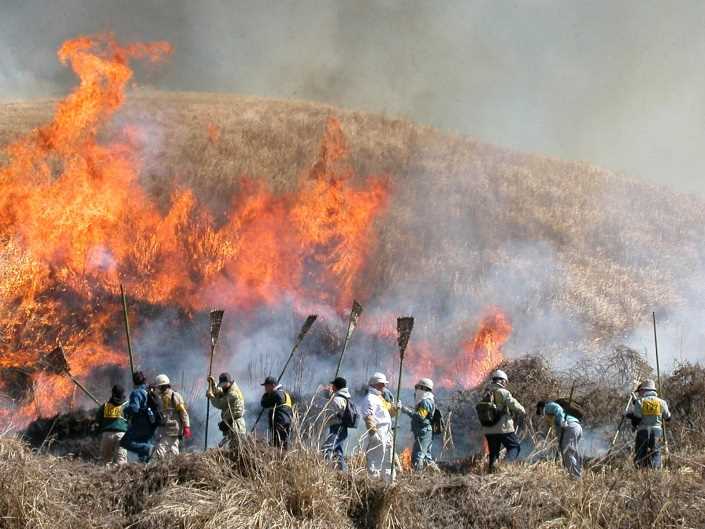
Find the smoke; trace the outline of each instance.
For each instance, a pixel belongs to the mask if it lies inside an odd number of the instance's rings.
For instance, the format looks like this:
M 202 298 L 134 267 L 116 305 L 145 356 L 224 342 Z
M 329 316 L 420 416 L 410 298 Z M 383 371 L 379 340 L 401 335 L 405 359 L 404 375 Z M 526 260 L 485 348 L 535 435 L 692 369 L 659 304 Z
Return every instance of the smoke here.
M 114 31 L 121 40 L 170 40 L 176 47 L 172 65 L 146 81 L 168 90 L 229 91 L 284 98 L 310 99 L 347 107 L 404 116 L 505 146 L 572 159 L 582 159 L 685 191 L 702 191 L 704 139 L 694 116 L 704 110 L 705 78 L 700 63 L 705 40 L 700 29 L 705 18 L 705 6 L 694 0 L 683 1 L 675 11 L 657 0 L 616 2 L 564 2 L 556 0 L 535 0 L 523 2 L 449 1 L 440 6 L 418 1 L 399 3 L 381 0 L 357 2 L 242 2 L 159 0 L 126 3 L 83 0 L 29 1 L 4 4 L 0 25 L 0 97 L 15 99 L 62 93 L 72 77 L 57 65 L 53 53 L 60 42 L 79 33 L 90 34 L 103 30 Z

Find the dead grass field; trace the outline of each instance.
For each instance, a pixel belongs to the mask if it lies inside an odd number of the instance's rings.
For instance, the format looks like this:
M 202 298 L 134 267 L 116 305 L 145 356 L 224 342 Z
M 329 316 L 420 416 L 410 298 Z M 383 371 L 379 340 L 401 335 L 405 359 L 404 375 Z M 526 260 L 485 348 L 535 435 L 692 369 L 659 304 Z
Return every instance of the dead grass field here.
M 359 175 L 385 175 L 392 192 L 391 204 L 377 226 L 380 240 L 360 284 L 424 290 L 432 282 L 436 296 L 419 295 L 430 316 L 440 311 L 440 303 L 457 304 L 467 300 L 496 301 L 497 284 L 492 280 L 497 269 L 508 265 L 522 292 L 513 299 L 511 293 L 505 295 L 515 320 L 539 317 L 548 310 L 561 314 L 585 327 L 584 348 L 626 336 L 654 309 L 682 310 L 705 299 L 705 284 L 700 280 L 705 252 L 705 202 L 632 180 L 583 163 L 566 162 L 535 155 L 521 154 L 385 116 L 340 110 L 318 104 L 222 94 L 134 91 L 112 126 L 136 121 L 147 131 L 142 179 L 152 195 L 167 204 L 174 184 L 192 187 L 216 215 L 224 212 L 244 178 L 267 179 L 276 190 L 287 191 L 316 158 L 327 118 L 332 114 L 340 118 L 351 149 L 351 161 Z M 52 100 L 0 105 L 0 146 L 48 119 L 53 109 Z M 535 256 L 551 263 L 545 277 L 536 277 Z M 531 252 L 515 252 L 528 246 Z

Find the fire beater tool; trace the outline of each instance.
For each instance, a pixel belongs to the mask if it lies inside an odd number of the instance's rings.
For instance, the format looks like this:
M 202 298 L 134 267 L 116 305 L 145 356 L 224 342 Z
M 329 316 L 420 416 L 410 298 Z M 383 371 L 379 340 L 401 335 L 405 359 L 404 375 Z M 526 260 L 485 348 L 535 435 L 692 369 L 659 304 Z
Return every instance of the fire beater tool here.
M 405 352 L 407 347 L 414 324 L 414 317 L 402 317 L 397 319 L 397 325 L 398 343 L 400 354 L 399 370 L 395 405 L 399 402 L 401 389 L 403 364 Z M 400 410 L 396 413 L 393 433 L 392 454 L 390 465 L 392 481 L 395 477 L 395 460 L 398 425 Z
M 655 312 L 652 312 L 652 316 L 654 336 L 655 351 L 657 374 L 657 385 L 659 396 L 663 397 L 661 383 L 660 369 L 659 358 L 658 346 L 657 331 L 657 326 Z M 664 449 L 666 457 L 666 462 L 668 462 L 669 456 L 669 449 L 667 433 L 666 428 L 665 421 L 662 420 L 662 429 L 663 435 Z
M 88 391 L 86 387 L 81 384 L 70 372 L 70 367 L 64 354 L 63 347 L 59 345 L 47 355 L 44 358 L 42 363 L 47 371 L 56 374 L 65 374 L 81 391 L 98 405 L 102 405 L 95 396 Z
M 209 379 L 212 377 L 212 372 L 214 353 L 218 339 L 224 313 L 224 310 L 212 310 L 209 315 L 210 325 L 210 334 L 211 340 L 210 355 L 208 375 Z M 207 449 L 208 441 L 209 417 L 210 413 L 210 399 L 207 398 L 206 423 L 204 441 L 204 451 Z M 182 373 L 182 380 L 183 378 L 183 371 Z
M 285 373 L 288 366 L 304 337 L 310 329 L 319 315 L 309 315 L 305 321 L 298 335 L 288 358 L 276 382 L 279 384 Z M 264 412 L 263 408 L 259 413 L 250 432 L 253 433 Z
M 364 308 L 356 301 L 353 301 L 352 309 L 351 310 L 347 332 L 339 359 L 337 365 L 334 378 L 338 378 L 343 358 L 351 337 L 357 325 L 357 321 Z
M 135 370 L 134 367 L 133 354 L 131 342 L 130 328 L 129 323 L 127 305 L 126 297 L 123 285 L 120 283 L 120 290 L 123 309 L 123 316 L 124 324 L 126 335 L 127 345 L 129 357 L 129 362 L 131 374 L 131 377 L 134 377 Z

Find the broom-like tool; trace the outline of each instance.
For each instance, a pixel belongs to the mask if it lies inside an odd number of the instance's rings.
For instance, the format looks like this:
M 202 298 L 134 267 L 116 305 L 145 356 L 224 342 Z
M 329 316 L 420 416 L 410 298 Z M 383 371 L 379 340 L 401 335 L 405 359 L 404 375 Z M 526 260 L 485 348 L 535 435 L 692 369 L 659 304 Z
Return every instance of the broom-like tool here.
M 298 334 L 293 347 L 287 360 L 276 382 L 280 383 L 296 351 L 306 335 L 316 320 L 318 316 L 314 314 L 315 315 L 309 315 L 302 326 L 301 330 Z M 256 419 L 251 431 L 253 433 L 264 412 L 264 409 L 262 409 Z
M 402 317 L 397 319 L 397 324 L 398 342 L 400 358 L 398 380 L 395 405 L 399 402 L 401 389 L 403 364 L 405 353 L 414 324 L 414 317 Z M 392 455 L 390 463 L 390 472 L 393 480 L 395 476 L 395 457 L 399 415 L 399 409 L 396 414 L 393 434 Z
M 344 355 L 352 335 L 357 325 L 357 321 L 364 308 L 356 301 L 353 301 L 353 304 L 350 315 L 347 333 L 345 337 L 343 346 L 337 365 L 334 378 L 338 378 Z
M 208 374 L 209 380 L 212 376 L 212 370 L 214 353 L 218 340 L 223 318 L 224 312 L 223 310 L 212 310 L 209 315 L 211 344 Z M 210 414 L 210 399 L 207 399 L 206 421 L 206 425 L 204 439 L 204 452 L 207 448 L 208 440 L 209 418 Z
M 43 357 L 40 364 L 47 372 L 55 374 L 64 374 L 86 395 L 98 405 L 101 404 L 96 397 L 87 390 L 70 372 L 70 367 L 68 363 L 62 346 L 60 345 Z

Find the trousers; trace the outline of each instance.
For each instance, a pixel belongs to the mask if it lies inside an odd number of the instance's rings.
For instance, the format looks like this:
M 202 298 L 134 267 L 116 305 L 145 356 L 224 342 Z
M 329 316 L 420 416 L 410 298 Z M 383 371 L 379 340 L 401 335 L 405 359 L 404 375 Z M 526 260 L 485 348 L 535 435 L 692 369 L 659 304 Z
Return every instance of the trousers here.
M 518 456 L 520 452 L 520 443 L 514 431 L 509 433 L 489 434 L 485 435 L 487 441 L 489 452 L 489 469 L 490 471 L 494 470 L 495 464 L 498 459 L 503 445 L 506 450 L 506 461 L 509 462 L 514 461 Z
M 129 431 L 124 435 L 120 441 L 120 446 L 125 449 L 136 454 L 141 462 L 148 462 L 151 456 L 153 446 L 153 435 L 135 435 Z
M 378 478 L 382 477 L 386 481 L 391 480 L 391 471 L 390 467 L 391 455 L 391 445 L 388 441 L 388 429 L 380 430 L 376 433 L 370 433 L 367 438 L 366 453 L 366 465 L 368 473 L 371 477 Z
M 412 465 L 415 470 L 422 470 L 425 466 L 434 464 L 431 452 L 432 447 L 433 435 L 431 428 L 427 428 L 414 434 L 414 443 L 412 451 Z
M 578 480 L 581 476 L 582 468 L 582 460 L 579 449 L 579 446 L 582 435 L 582 428 L 580 424 L 576 422 L 571 422 L 564 425 L 561 431 L 559 447 L 561 453 L 563 465 L 570 475 Z
M 179 436 L 170 436 L 158 429 L 156 436 L 153 457 L 157 459 L 162 459 L 170 455 L 177 455 L 180 453 Z
M 110 464 L 122 465 L 128 463 L 127 451 L 120 446 L 120 442 L 125 434 L 124 432 L 112 431 L 106 431 L 101 433 L 100 448 L 101 459 L 103 463 L 107 465 Z
M 645 468 L 657 469 L 661 468 L 661 453 L 662 431 L 660 428 L 647 428 L 649 429 L 638 430 L 636 434 L 635 447 L 635 463 L 638 467 Z
M 348 428 L 342 424 L 330 426 L 328 435 L 323 446 L 324 457 L 334 461 L 337 469 L 344 471 L 348 470 L 344 455 L 344 443 L 348 436 Z

